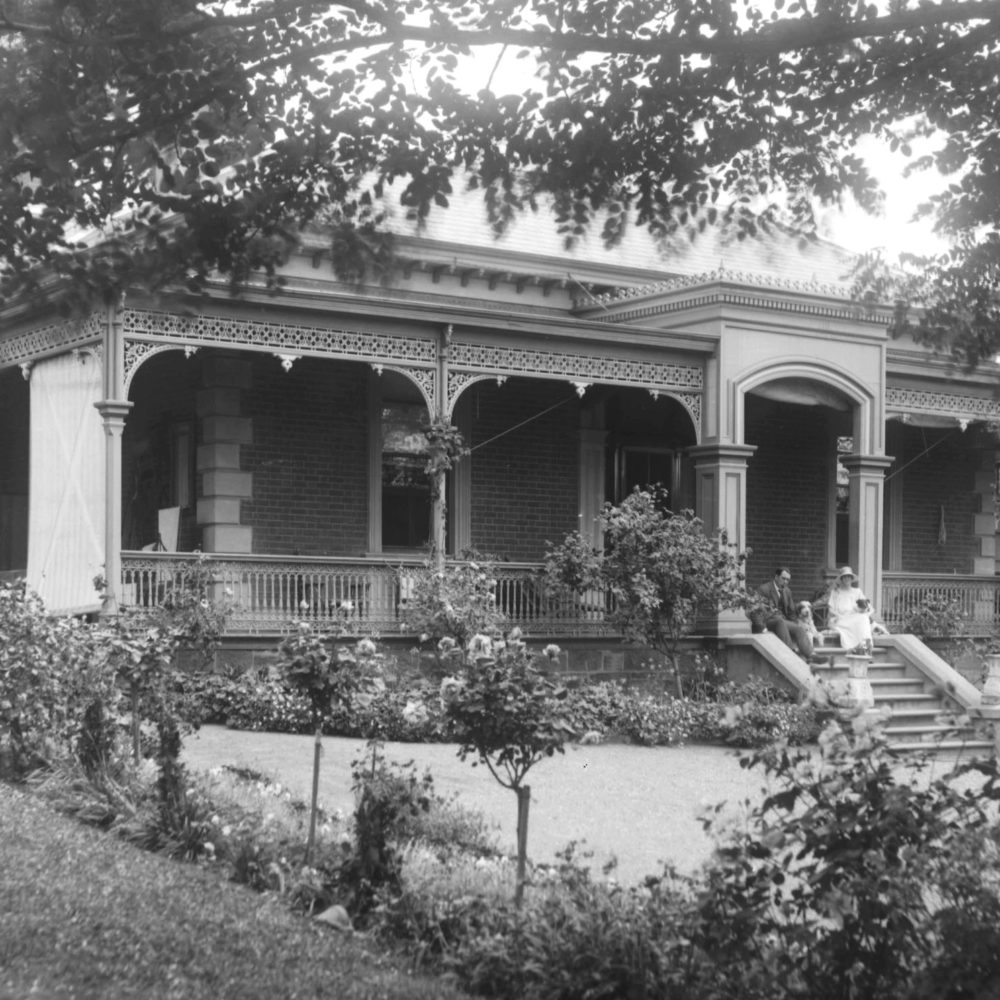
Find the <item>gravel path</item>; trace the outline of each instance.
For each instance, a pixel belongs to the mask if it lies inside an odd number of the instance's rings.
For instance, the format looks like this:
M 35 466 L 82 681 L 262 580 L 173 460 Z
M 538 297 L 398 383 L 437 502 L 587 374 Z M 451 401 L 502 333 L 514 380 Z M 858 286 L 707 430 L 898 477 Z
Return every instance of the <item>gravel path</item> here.
M 690 873 L 711 855 L 712 842 L 697 818 L 704 809 L 726 802 L 730 822 L 739 822 L 747 801 L 755 804 L 762 799 L 763 772 L 740 768 L 738 754 L 721 747 L 650 748 L 613 744 L 567 747 L 565 754 L 539 763 L 529 775 L 532 795 L 529 829 L 529 856 L 537 863 L 547 863 L 572 840 L 593 855 L 591 863 L 596 870 L 613 857 L 618 859 L 617 879 L 632 883 L 660 870 L 664 861 Z M 313 737 L 237 731 L 209 725 L 185 740 L 184 759 L 191 769 L 206 770 L 225 764 L 249 766 L 275 777 L 303 799 L 309 799 Z M 413 760 L 421 771 L 429 766 L 438 795 L 458 793 L 461 804 L 481 812 L 497 827 L 500 847 L 514 852 L 517 803 L 513 794 L 497 784 L 484 768 L 461 762 L 450 745 L 388 743 L 386 757 L 400 763 Z M 329 809 L 353 810 L 349 764 L 364 749 L 364 741 L 326 737 L 321 768 L 320 801 Z

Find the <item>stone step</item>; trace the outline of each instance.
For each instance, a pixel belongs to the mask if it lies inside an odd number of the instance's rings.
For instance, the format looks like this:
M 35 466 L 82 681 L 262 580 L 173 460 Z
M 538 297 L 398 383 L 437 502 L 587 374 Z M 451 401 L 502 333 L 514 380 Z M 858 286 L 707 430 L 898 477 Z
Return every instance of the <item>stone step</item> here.
M 992 754 L 994 745 L 990 741 L 978 739 L 961 740 L 957 739 L 932 739 L 925 740 L 914 739 L 904 740 L 890 740 L 890 745 L 894 750 L 904 752 L 925 752 L 956 751 L 984 756 Z
M 886 731 L 891 732 L 897 737 L 909 737 L 916 740 L 925 740 L 932 739 L 938 736 L 951 736 L 956 739 L 961 731 L 953 726 L 933 724 L 917 724 L 905 723 L 905 724 L 888 727 Z
M 869 679 L 876 697 L 895 698 L 901 699 L 912 698 L 938 698 L 935 694 L 928 692 L 924 681 L 917 678 L 904 677 L 874 678 Z
M 887 679 L 907 679 L 915 681 L 920 677 L 915 672 L 911 672 L 905 663 L 900 661 L 878 664 L 870 664 L 868 670 L 868 676 L 871 681 Z M 848 674 L 848 664 L 834 661 L 826 663 L 816 663 L 810 664 L 812 671 L 818 675 L 829 675 L 828 679 L 845 679 Z
M 932 694 L 900 696 L 886 696 L 875 689 L 874 698 L 876 707 L 881 707 L 887 705 L 896 713 L 903 711 L 920 711 L 938 714 L 944 710 L 940 700 Z
M 939 703 L 922 708 L 907 708 L 891 705 L 892 713 L 885 726 L 893 731 L 919 729 L 924 729 L 930 731 L 936 731 L 952 729 L 947 723 L 934 721 L 942 714 L 942 709 Z

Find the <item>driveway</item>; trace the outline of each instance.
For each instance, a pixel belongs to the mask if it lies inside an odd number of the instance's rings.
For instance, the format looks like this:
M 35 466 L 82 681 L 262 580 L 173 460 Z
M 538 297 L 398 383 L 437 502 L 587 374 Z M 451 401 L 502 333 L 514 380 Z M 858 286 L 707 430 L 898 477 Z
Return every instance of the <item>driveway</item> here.
M 726 748 L 706 746 L 655 748 L 612 744 L 592 746 L 568 746 L 565 754 L 540 762 L 528 776 L 532 792 L 528 844 L 530 858 L 536 863 L 548 863 L 572 840 L 591 853 L 595 871 L 612 858 L 619 860 L 615 878 L 631 883 L 660 871 L 665 862 L 690 873 L 710 856 L 713 844 L 698 818 L 705 808 L 727 802 L 726 821 L 739 824 L 748 804 L 758 804 L 763 797 L 764 773 L 740 768 L 738 754 Z M 305 800 L 310 797 L 313 737 L 245 732 L 210 725 L 185 739 L 184 758 L 190 769 L 205 770 L 224 764 L 249 766 L 272 776 Z M 436 792 L 446 797 L 457 792 L 461 805 L 481 812 L 498 831 L 498 846 L 513 854 L 516 837 L 516 802 L 514 794 L 498 785 L 484 768 L 460 762 L 452 745 L 388 743 L 387 759 L 402 763 L 413 760 L 420 771 L 430 768 Z M 320 801 L 326 808 L 352 811 L 350 764 L 364 750 L 364 741 L 326 737 L 321 767 Z

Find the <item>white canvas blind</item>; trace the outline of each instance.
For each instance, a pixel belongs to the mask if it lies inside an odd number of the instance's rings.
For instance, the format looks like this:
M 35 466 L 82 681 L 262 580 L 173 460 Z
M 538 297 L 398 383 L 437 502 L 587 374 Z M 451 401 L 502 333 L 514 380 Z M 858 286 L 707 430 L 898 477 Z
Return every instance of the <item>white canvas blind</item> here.
M 103 572 L 104 557 L 105 447 L 101 417 L 93 404 L 101 399 L 102 374 L 100 361 L 86 351 L 35 362 L 30 374 L 30 478 L 27 583 L 43 597 L 49 611 L 63 613 L 97 609 L 101 603 L 92 579 Z

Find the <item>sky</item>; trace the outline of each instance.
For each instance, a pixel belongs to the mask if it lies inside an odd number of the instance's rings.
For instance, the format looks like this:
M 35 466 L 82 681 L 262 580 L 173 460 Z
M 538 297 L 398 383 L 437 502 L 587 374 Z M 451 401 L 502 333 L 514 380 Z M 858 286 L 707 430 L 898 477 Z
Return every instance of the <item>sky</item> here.
M 890 152 L 886 143 L 871 139 L 859 145 L 858 150 L 880 182 L 885 194 L 884 215 L 872 216 L 856 208 L 839 214 L 830 213 L 824 220 L 828 228 L 827 239 L 859 253 L 883 248 L 891 258 L 903 251 L 918 254 L 932 254 L 942 252 L 946 247 L 944 241 L 932 232 L 931 220 L 911 221 L 917 205 L 947 185 L 947 180 L 932 169 L 909 177 L 903 176 L 907 159 L 903 154 Z

